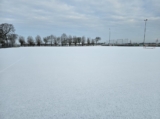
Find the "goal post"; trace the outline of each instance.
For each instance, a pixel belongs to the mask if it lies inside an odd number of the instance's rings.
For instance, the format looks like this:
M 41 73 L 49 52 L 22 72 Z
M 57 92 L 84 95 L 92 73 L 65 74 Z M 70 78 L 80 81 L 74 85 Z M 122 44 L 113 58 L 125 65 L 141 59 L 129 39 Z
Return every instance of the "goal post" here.
M 158 45 L 159 41 L 158 43 L 158 38 L 154 43 L 150 43 L 146 44 L 148 43 L 144 44 L 143 48 L 148 49 L 155 49 Z
M 123 41 L 123 45 L 128 45 L 129 41 L 128 43 L 128 39 L 124 39 Z
M 120 46 L 123 45 L 123 41 L 124 43 L 123 39 L 117 39 L 116 44 Z
M 115 40 L 110 40 L 109 43 L 110 46 L 114 46 L 115 44 Z

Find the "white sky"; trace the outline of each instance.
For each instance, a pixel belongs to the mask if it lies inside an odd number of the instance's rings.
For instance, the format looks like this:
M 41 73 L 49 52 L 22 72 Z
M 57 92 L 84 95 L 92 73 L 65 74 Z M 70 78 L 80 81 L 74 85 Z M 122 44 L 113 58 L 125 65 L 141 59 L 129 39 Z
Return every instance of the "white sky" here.
M 109 38 L 109 28 L 111 28 L 111 39 L 125 39 L 127 38 L 133 42 L 142 42 L 144 35 L 144 19 L 148 19 L 147 24 L 146 41 L 153 42 L 157 39 L 160 39 L 160 0 L 132 0 L 134 1 L 126 0 L 66 0 L 7 0 L 0 0 L 0 23 L 10 23 L 14 25 L 18 35 L 22 35 L 26 37 L 30 35 L 34 37 L 39 34 L 42 37 L 47 36 L 52 34 L 56 36 L 61 36 L 62 33 L 66 33 L 68 35 L 84 36 L 92 38 L 99 36 L 102 38 L 102 42 L 108 42 Z

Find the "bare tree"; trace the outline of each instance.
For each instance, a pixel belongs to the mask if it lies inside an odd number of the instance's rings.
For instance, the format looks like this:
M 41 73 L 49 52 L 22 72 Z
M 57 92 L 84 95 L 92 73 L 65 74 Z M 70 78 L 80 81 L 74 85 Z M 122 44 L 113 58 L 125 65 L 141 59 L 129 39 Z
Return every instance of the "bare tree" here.
M 76 36 L 73 36 L 73 42 L 75 45 L 76 46 L 78 41 Z
M 3 46 L 5 42 L 4 41 L 2 31 L 3 33 L 1 23 L 0 26 L 0 42 Z
M 48 42 L 48 38 L 46 37 L 44 37 L 43 40 L 45 42 L 45 46 Z
M 54 45 L 57 46 L 57 39 L 55 35 L 53 39 L 54 39 Z
M 30 46 L 34 45 L 34 41 L 32 36 L 28 36 L 27 41 Z
M 19 36 L 19 42 L 21 45 L 21 46 L 25 44 L 25 38 L 23 36 Z
M 92 39 L 92 44 L 94 47 L 95 41 L 95 39 Z
M 4 38 L 3 37 L 3 33 L 2 26 L 0 23 L 0 39 Z
M 15 30 L 13 25 L 12 24 L 4 23 L 2 24 L 0 24 L 0 30 L 1 34 L 0 32 L 0 38 L 2 38 L 6 37 L 6 35 L 10 33 L 14 33 Z
M 96 37 L 95 39 L 96 43 L 97 46 L 97 42 L 102 39 L 100 37 Z
M 82 46 L 84 46 L 85 42 L 85 36 L 83 36 L 82 39 Z
M 77 41 L 79 44 L 80 46 L 81 41 L 81 37 L 77 37 Z
M 87 39 L 87 44 L 90 45 L 90 38 Z
M 13 47 L 13 46 L 15 43 L 18 36 L 17 34 L 8 34 L 8 38 L 10 42 L 12 47 Z
M 71 46 L 72 42 L 72 37 L 73 36 L 69 35 L 68 40 L 69 46 Z
M 42 42 L 41 38 L 38 34 L 35 39 L 36 39 L 36 42 L 39 47 L 42 43 Z
M 65 41 L 64 39 L 64 44 L 67 45 L 68 45 L 68 37 L 66 37 Z
M 2 40 L 6 40 L 8 46 L 8 34 L 13 34 L 15 30 L 13 25 L 11 24 L 6 23 L 2 23 L 1 25 L 0 23 L 0 39 Z
M 61 38 L 59 37 L 57 37 L 57 44 L 59 45 L 61 41 Z
M 61 36 L 61 41 L 62 47 L 65 43 L 66 45 L 67 37 L 67 36 L 64 32 Z
M 54 35 L 50 35 L 49 37 L 51 45 L 52 47 L 54 40 L 55 36 Z
M 0 40 L 0 44 L 2 44 L 2 46 L 5 46 L 5 42 L 1 37 Z

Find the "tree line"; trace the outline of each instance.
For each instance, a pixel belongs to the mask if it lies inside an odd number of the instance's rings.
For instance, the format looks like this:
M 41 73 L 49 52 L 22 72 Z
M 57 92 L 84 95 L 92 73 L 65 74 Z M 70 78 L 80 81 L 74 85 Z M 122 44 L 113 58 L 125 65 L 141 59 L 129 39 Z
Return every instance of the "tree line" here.
M 23 36 L 19 36 L 16 34 L 15 33 L 15 29 L 13 25 L 12 24 L 4 23 L 2 24 L 0 24 L 0 44 L 7 47 L 11 46 L 13 47 L 16 42 L 16 40 L 18 40 L 21 46 L 43 46 L 49 46 L 47 45 L 54 46 L 66 46 L 66 45 L 70 46 L 75 45 L 73 46 L 82 45 L 80 46 L 89 45 L 95 45 L 102 39 L 99 37 L 97 37 L 93 39 L 89 38 L 87 38 L 84 36 L 80 37 L 68 35 L 68 37 L 64 32 L 61 36 L 57 37 L 54 35 L 50 35 L 43 38 L 40 37 L 42 36 L 37 35 L 34 39 L 32 36 L 28 36 L 26 40 L 25 39 Z

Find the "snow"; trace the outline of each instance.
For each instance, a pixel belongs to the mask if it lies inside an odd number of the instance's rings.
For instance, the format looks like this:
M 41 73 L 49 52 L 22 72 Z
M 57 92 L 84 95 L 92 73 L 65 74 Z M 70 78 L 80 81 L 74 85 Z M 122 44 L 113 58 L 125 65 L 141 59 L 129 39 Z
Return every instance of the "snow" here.
M 141 47 L 103 47 L 97 46 L 99 47 L 28 47 L 14 48 L 0 49 L 0 119 L 82 119 L 155 119 L 160 119 L 160 48 L 152 49 L 144 49 Z

